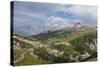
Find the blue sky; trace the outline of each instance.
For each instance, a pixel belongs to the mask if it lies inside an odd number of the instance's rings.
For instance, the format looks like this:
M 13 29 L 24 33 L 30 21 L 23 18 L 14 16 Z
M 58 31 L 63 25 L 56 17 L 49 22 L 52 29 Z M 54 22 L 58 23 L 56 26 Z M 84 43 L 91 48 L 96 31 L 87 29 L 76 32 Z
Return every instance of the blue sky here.
M 26 35 L 32 35 L 36 34 L 50 30 L 55 30 L 60 29 L 65 27 L 69 27 L 73 26 L 76 22 L 80 22 L 81 24 L 85 24 L 96 25 L 97 23 L 97 7 L 95 6 L 78 5 L 64 4 L 59 4 L 49 3 L 45 3 L 29 2 L 15 1 L 14 4 L 14 31 L 15 32 L 19 34 Z

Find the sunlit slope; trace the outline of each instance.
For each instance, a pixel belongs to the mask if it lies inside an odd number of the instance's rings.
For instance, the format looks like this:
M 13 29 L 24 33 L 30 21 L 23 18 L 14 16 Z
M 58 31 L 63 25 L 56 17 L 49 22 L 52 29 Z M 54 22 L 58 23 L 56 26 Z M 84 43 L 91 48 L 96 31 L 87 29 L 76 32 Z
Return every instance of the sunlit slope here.
M 49 31 L 45 33 L 42 33 L 40 34 L 27 37 L 23 36 L 20 36 L 16 34 L 13 34 L 13 39 L 14 53 L 15 51 L 14 56 L 14 63 L 15 65 L 19 65 L 36 64 L 41 64 L 60 63 L 74 62 L 87 61 L 93 61 L 97 60 L 97 31 L 94 29 L 88 29 L 88 30 L 80 32 L 74 31 L 59 30 L 55 31 Z

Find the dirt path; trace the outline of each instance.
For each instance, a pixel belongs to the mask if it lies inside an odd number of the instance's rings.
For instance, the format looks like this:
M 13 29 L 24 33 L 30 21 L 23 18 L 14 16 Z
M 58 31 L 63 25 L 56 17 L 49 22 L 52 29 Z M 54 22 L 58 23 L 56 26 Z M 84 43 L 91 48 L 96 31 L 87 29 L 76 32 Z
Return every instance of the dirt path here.
M 13 62 L 16 63 L 22 60 L 23 58 L 24 60 L 24 53 L 20 55 L 22 56 L 18 59 Z

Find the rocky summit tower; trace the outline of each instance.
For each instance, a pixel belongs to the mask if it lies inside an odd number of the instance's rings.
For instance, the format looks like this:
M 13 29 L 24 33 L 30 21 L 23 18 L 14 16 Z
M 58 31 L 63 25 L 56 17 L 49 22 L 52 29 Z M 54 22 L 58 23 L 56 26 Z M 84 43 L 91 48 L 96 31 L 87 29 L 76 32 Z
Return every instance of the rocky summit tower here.
M 81 26 L 80 22 L 76 22 L 78 23 L 75 23 L 74 27 L 74 31 L 80 31 L 81 27 Z

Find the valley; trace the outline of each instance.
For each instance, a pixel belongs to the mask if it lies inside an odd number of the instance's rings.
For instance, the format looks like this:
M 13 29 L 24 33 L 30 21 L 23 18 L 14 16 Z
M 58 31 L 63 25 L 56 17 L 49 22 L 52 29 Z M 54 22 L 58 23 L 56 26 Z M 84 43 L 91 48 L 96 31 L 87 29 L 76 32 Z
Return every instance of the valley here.
M 14 33 L 12 37 L 13 37 L 13 42 L 12 40 L 13 45 L 12 45 L 14 57 L 13 56 L 14 60 L 14 65 L 21 65 L 38 64 L 45 64 L 60 63 L 64 63 L 77 62 L 90 61 L 88 60 L 96 61 L 97 55 L 97 31 L 95 30 L 90 31 L 92 30 L 90 30 L 82 32 L 73 31 L 69 32 L 67 32 L 64 30 L 59 30 L 57 31 L 49 31 L 46 33 L 41 33 L 37 35 L 26 37 L 24 36 L 20 36 Z M 96 59 L 92 59 L 93 58 L 94 58 Z

